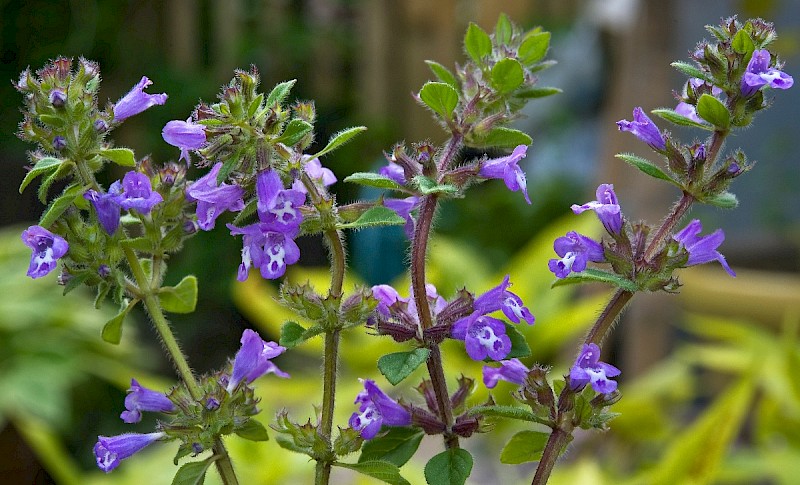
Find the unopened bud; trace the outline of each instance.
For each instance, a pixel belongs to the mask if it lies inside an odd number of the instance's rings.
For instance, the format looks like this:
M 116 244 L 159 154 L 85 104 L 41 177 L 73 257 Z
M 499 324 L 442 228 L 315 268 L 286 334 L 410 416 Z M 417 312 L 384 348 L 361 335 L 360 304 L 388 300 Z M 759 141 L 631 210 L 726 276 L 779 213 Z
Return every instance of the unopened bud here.
M 52 143 L 53 148 L 55 151 L 59 151 L 63 150 L 66 146 L 66 141 L 64 137 L 60 136 L 55 136 Z
M 52 89 L 49 95 L 49 100 L 52 105 L 57 108 L 63 107 L 66 103 L 67 99 L 67 95 L 63 90 L 59 89 Z

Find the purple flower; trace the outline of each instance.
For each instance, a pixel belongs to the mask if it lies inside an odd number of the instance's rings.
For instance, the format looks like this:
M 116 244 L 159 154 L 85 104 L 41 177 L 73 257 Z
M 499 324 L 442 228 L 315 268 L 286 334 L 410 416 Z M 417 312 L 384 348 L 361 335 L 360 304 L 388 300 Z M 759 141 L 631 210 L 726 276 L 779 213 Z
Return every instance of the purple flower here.
M 620 131 L 629 131 L 656 150 L 664 150 L 666 147 L 666 143 L 661 133 L 658 128 L 652 121 L 643 111 L 641 107 L 636 107 L 633 111 L 633 121 L 621 120 L 617 122 L 618 127 Z
M 404 233 L 409 239 L 413 239 L 414 229 L 414 220 L 410 212 L 415 209 L 420 199 L 414 195 L 406 198 L 400 199 L 389 198 L 383 200 L 383 205 L 396 213 L 401 217 L 406 220 L 404 227 Z
M 32 249 L 32 253 L 27 275 L 34 279 L 44 276 L 57 267 L 57 259 L 62 257 L 67 253 L 69 246 L 65 239 L 53 233 L 38 225 L 34 225 L 23 231 L 21 237 L 25 245 Z
M 488 314 L 500 309 L 513 323 L 518 323 L 523 320 L 530 325 L 534 324 L 535 318 L 527 307 L 524 306 L 520 297 L 507 290 L 511 285 L 509 281 L 511 276 L 506 275 L 500 285 L 499 285 L 476 298 L 473 304 L 475 311 L 482 315 Z
M 355 398 L 355 404 L 359 404 L 359 411 L 352 414 L 349 420 L 349 424 L 352 429 L 360 431 L 361 437 L 368 440 L 375 437 L 383 424 L 390 426 L 407 426 L 411 424 L 411 415 L 405 408 L 382 392 L 373 380 L 365 380 L 360 380 L 364 385 L 364 390 Z
M 490 389 L 496 387 L 498 380 L 504 380 L 519 385 L 523 385 L 526 381 L 529 369 L 516 358 L 500 361 L 501 367 L 497 368 L 489 366 L 483 366 L 483 380 L 486 387 Z
M 275 171 L 267 170 L 259 173 L 256 184 L 258 218 L 268 230 L 282 233 L 293 238 L 297 233 L 303 218 L 299 208 L 305 201 L 305 193 L 293 189 L 284 190 L 280 177 Z
M 177 120 L 169 121 L 164 127 L 162 131 L 162 138 L 170 145 L 180 148 L 180 156 L 179 160 L 186 160 L 189 164 L 189 150 L 193 150 L 201 148 L 206 143 L 206 138 L 205 127 L 191 122 L 191 117 L 185 121 Z
M 257 223 L 241 228 L 228 224 L 232 235 L 243 235 L 242 262 L 240 266 L 237 280 L 246 281 L 250 267 L 254 266 L 259 268 L 263 277 L 267 279 L 276 279 L 284 275 L 287 266 L 295 263 L 299 260 L 300 254 L 299 248 L 292 238 L 282 233 L 267 231 L 263 223 Z
M 113 107 L 114 120 L 120 122 L 130 117 L 140 113 L 152 106 L 157 105 L 163 105 L 167 99 L 167 94 L 163 93 L 159 94 L 149 94 L 144 92 L 144 89 L 153 83 L 144 75 L 139 83 L 133 87 L 131 91 L 121 98 Z
M 244 207 L 243 196 L 245 191 L 237 185 L 230 185 L 225 183 L 217 184 L 217 178 L 223 163 L 217 162 L 211 171 L 186 188 L 186 198 L 190 201 L 197 201 L 196 213 L 199 227 L 207 232 L 214 228 L 216 219 L 225 211 L 241 211 Z
M 143 214 L 148 214 L 154 206 L 163 200 L 162 196 L 157 192 L 152 191 L 150 179 L 144 174 L 133 171 L 125 173 L 121 183 L 122 191 L 116 199 L 120 206 L 124 209 L 129 210 L 133 209 Z
M 383 167 L 379 170 L 379 174 L 392 180 L 396 182 L 401 185 L 403 185 L 406 183 L 404 169 L 398 164 L 390 161 L 387 165 Z
M 241 346 L 234 359 L 232 374 L 226 388 L 228 392 L 232 393 L 239 383 L 243 381 L 249 383 L 261 376 L 268 373 L 274 373 L 280 377 L 289 378 L 288 374 L 282 371 L 270 360 L 284 352 L 286 348 L 275 343 L 264 341 L 254 330 L 246 329 L 241 338 Z
M 381 313 L 388 317 L 390 314 L 389 308 L 398 301 L 404 302 L 408 303 L 408 299 L 400 297 L 400 296 L 396 289 L 395 289 L 389 285 L 382 284 L 384 285 L 376 285 L 372 287 L 372 296 L 378 300 L 377 310 Z
M 175 407 L 171 400 L 164 394 L 159 392 L 148 389 L 142 386 L 133 378 L 125 400 L 126 411 L 122 412 L 120 416 L 125 423 L 137 423 L 141 421 L 142 416 L 141 411 L 152 412 L 160 412 L 165 413 L 174 411 Z
M 675 109 L 675 112 L 698 123 L 707 124 L 707 122 L 698 116 L 694 105 L 684 102 L 679 102 Z M 687 84 L 692 86 L 692 88 L 696 90 L 707 83 L 703 80 L 698 78 L 690 78 Z M 723 90 L 717 86 L 711 85 L 711 95 L 720 99 L 723 94 Z M 687 97 L 687 85 L 685 85 L 683 89 L 683 96 Z
M 94 447 L 94 453 L 96 457 L 97 464 L 100 469 L 107 473 L 113 470 L 120 464 L 121 460 L 128 458 L 152 443 L 166 436 L 165 432 L 156 432 L 148 434 L 128 433 L 111 437 L 99 436 L 98 441 Z
M 331 185 L 337 181 L 337 179 L 331 170 L 322 166 L 318 158 L 314 158 L 309 160 L 310 156 L 304 155 L 303 157 L 306 161 L 303 168 L 306 174 L 314 181 L 317 186 L 326 187 Z M 301 180 L 298 178 L 293 182 L 292 189 L 305 194 L 307 191 Z
M 602 184 L 597 187 L 596 194 L 597 200 L 591 201 L 581 205 L 574 204 L 570 207 L 575 214 L 579 214 L 587 210 L 594 210 L 603 225 L 610 234 L 619 234 L 622 226 L 622 219 L 621 210 L 615 193 L 613 189 L 613 184 Z
M 574 390 L 579 389 L 590 383 L 592 387 L 596 392 L 605 394 L 613 392 L 617 389 L 617 383 L 608 378 L 620 375 L 621 371 L 612 365 L 603 362 L 599 362 L 600 354 L 600 349 L 595 343 L 583 344 L 581 352 L 570 370 L 570 387 Z
M 701 237 L 697 235 L 702 231 L 702 226 L 699 220 L 695 219 L 690 222 L 686 227 L 673 236 L 673 239 L 679 243 L 680 247 L 685 249 L 689 254 L 687 266 L 702 264 L 717 260 L 730 275 L 736 277 L 735 273 L 729 266 L 725 258 L 717 249 L 724 240 L 724 234 L 722 229 L 718 229 L 714 232 L 705 236 Z
M 526 176 L 518 164 L 527 155 L 527 145 L 518 145 L 509 156 L 486 160 L 481 164 L 479 174 L 481 177 L 498 179 L 502 178 L 507 186 L 512 191 L 522 191 L 526 201 L 529 205 L 531 202 L 527 192 L 526 181 Z
M 603 248 L 601 244 L 587 237 L 570 230 L 564 237 L 557 238 L 554 242 L 554 250 L 561 259 L 551 259 L 548 264 L 550 271 L 554 273 L 558 278 L 564 278 L 571 272 L 580 272 L 586 269 L 587 261 L 602 262 L 605 260 Z
M 480 361 L 488 357 L 497 361 L 504 359 L 511 350 L 511 342 L 506 332 L 504 323 L 498 319 L 480 314 L 476 311 L 469 316 L 459 320 L 452 326 L 452 338 L 464 340 L 467 353 L 473 360 Z
M 94 190 L 89 190 L 83 195 L 84 199 L 89 200 L 94 207 L 99 221 L 104 230 L 110 235 L 113 235 L 119 226 L 121 209 L 119 204 L 118 199 L 122 192 L 120 181 L 115 181 L 109 188 L 109 193 L 101 193 Z
M 776 89 L 789 89 L 793 84 L 793 78 L 789 75 L 773 67 L 770 69 L 771 55 L 768 50 L 763 49 L 754 51 L 741 81 L 741 90 L 743 95 L 747 97 L 754 95 L 762 86 L 766 86 Z

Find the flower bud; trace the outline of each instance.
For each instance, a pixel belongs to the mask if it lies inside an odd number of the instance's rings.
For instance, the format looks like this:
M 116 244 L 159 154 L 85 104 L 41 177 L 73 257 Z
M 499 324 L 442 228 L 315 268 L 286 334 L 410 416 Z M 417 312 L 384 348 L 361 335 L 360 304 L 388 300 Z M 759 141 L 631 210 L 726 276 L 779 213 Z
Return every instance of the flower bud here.
M 52 89 L 49 95 L 49 100 L 52 105 L 56 108 L 62 108 L 66 104 L 67 98 L 66 94 L 63 90 L 59 89 Z
M 100 118 L 99 118 L 94 121 L 93 126 L 96 132 L 101 133 L 105 133 L 108 129 L 108 123 L 104 120 Z
M 66 146 L 66 141 L 64 137 L 60 136 L 55 136 L 52 143 L 53 148 L 55 151 L 59 151 L 63 150 Z

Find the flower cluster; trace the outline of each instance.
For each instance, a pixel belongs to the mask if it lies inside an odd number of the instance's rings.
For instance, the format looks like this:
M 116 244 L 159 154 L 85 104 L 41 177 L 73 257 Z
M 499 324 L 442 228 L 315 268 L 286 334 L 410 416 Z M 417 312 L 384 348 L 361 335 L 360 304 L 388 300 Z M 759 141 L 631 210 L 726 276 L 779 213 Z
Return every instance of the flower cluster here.
M 374 438 L 378 433 L 383 425 L 390 426 L 407 426 L 411 424 L 411 415 L 407 409 L 381 391 L 372 379 L 362 380 L 365 389 L 356 396 L 355 404 L 359 404 L 359 410 L 351 415 L 349 422 L 350 427 L 360 432 L 361 437 L 368 440 Z
M 94 451 L 98 467 L 108 473 L 114 469 L 124 460 L 156 441 L 183 440 L 182 448 L 196 454 L 211 446 L 214 439 L 218 438 L 221 429 L 227 429 L 226 433 L 234 432 L 246 425 L 252 415 L 258 412 L 252 390 L 248 385 L 265 374 L 273 373 L 280 377 L 289 378 L 288 374 L 280 370 L 271 360 L 284 352 L 285 348 L 273 342 L 264 341 L 256 332 L 248 329 L 243 332 L 240 348 L 234 358 L 231 371 L 221 372 L 204 377 L 200 385 L 202 396 L 198 399 L 180 385 L 166 394 L 146 388 L 133 379 L 124 402 L 126 410 L 119 415 L 125 423 L 137 423 L 141 421 L 143 412 L 155 412 L 169 415 L 171 421 L 160 421 L 155 432 L 147 434 L 127 433 L 111 437 L 99 436 Z
M 305 194 L 293 189 L 284 189 L 281 179 L 276 171 L 266 170 L 259 174 L 256 183 L 258 222 L 241 228 L 228 223 L 231 235 L 243 235 L 242 262 L 239 269 L 238 280 L 243 281 L 247 279 L 249 270 L 252 266 L 259 268 L 263 277 L 269 279 L 275 279 L 283 276 L 288 266 L 299 261 L 300 251 L 293 239 L 298 235 L 303 217 L 299 207 L 305 203 Z
M 125 174 L 122 180 L 112 183 L 107 193 L 101 193 L 94 190 L 89 190 L 84 194 L 84 198 L 92 203 L 101 226 L 110 235 L 114 234 L 119 225 L 121 210 L 133 210 L 143 215 L 149 214 L 153 207 L 163 201 L 163 197 L 158 192 L 153 191 L 150 179 L 143 173 L 131 171 Z

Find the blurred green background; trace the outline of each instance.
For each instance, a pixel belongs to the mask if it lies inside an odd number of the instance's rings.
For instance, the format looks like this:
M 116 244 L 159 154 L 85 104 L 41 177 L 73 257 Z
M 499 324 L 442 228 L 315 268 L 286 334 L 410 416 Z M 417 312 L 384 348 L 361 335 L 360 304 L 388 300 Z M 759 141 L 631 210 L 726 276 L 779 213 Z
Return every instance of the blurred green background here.
M 298 78 L 293 97 L 316 100 L 318 141 L 347 126 L 366 125 L 369 131 L 322 162 L 340 177 L 382 165 L 382 153 L 398 141 L 442 140 L 443 136 L 409 95 L 430 77 L 424 59 L 448 65 L 461 60 L 461 38 L 469 20 L 490 30 L 501 10 L 527 29 L 539 24 L 554 32 L 550 56 L 560 63 L 542 74 L 542 84 L 560 87 L 565 93 L 530 105 L 518 126 L 535 139 L 525 164 L 533 206 L 498 182 L 472 188 L 469 198 L 442 207 L 431 254 L 431 279 L 446 297 L 463 284 L 478 293 L 495 285 L 506 272 L 537 318 L 537 325 L 525 331 L 534 354 L 528 361 L 557 365 L 553 372 L 563 372 L 578 339 L 604 303 L 604 288 L 550 290 L 546 262 L 552 255 L 552 240 L 571 229 L 599 235 L 600 226 L 590 215 L 572 216 L 568 205 L 592 200 L 596 183 L 613 181 L 627 217 L 659 221 L 676 194 L 642 177 L 612 157 L 624 150 L 647 155 L 632 137 L 617 133 L 614 121 L 629 117 L 633 107 L 674 106 L 671 90 L 680 90 L 681 77 L 669 67 L 706 35 L 701 26 L 732 14 L 774 20 L 780 36 L 775 46 L 792 74 L 800 76 L 800 4 L 790 0 L 693 1 L 463 0 L 423 1 L 359 0 L 0 1 L 0 78 L 12 81 L 28 66 L 35 70 L 57 55 L 82 56 L 99 61 L 103 75 L 101 102 L 117 100 L 144 74 L 154 80 L 150 92 L 168 92 L 168 103 L 138 115 L 113 134 L 117 143 L 162 162 L 177 155 L 160 137 L 160 130 L 169 119 L 185 119 L 199 99 L 212 100 L 236 67 L 258 66 L 265 91 L 282 80 Z M 619 417 L 608 434 L 579 434 L 551 483 L 794 483 L 800 471 L 800 394 L 798 332 L 800 321 L 800 194 L 795 142 L 800 89 L 776 93 L 775 107 L 756 118 L 756 126 L 729 141 L 761 164 L 733 186 L 742 206 L 733 212 L 695 209 L 708 231 L 722 225 L 728 238 L 721 249 L 740 276 L 731 281 L 718 267 L 696 268 L 681 275 L 685 285 L 682 296 L 639 295 L 607 346 L 608 359 L 623 369 Z M 172 445 L 150 447 L 106 477 L 94 467 L 91 449 L 97 437 L 132 430 L 117 418 L 131 376 L 154 388 L 168 389 L 174 379 L 143 316 L 127 325 L 121 346 L 102 343 L 99 330 L 114 309 L 94 311 L 89 293 L 62 296 L 53 276 L 35 282 L 23 276 L 29 255 L 18 236 L 43 210 L 30 189 L 20 196 L 16 190 L 25 173 L 27 147 L 13 135 L 20 120 L 20 95 L 6 82 L 0 84 L 0 167 L 7 171 L 0 182 L 0 475 L 17 483 L 167 483 L 174 472 Z M 194 368 L 200 372 L 219 367 L 236 351 L 242 328 L 253 327 L 272 340 L 287 315 L 273 302 L 274 284 L 263 281 L 234 282 L 241 244 L 221 229 L 193 238 L 169 268 L 168 284 L 191 272 L 201 280 L 197 313 L 170 318 Z M 321 397 L 319 341 L 314 339 L 276 360 L 293 377 L 289 382 L 269 377 L 259 381 L 265 425 L 282 406 L 303 422 Z M 405 243 L 401 231 L 366 230 L 350 237 L 351 281 L 409 286 L 402 277 Z M 280 450 L 275 443 L 253 444 L 231 439 L 231 453 L 245 483 L 308 483 L 314 469 L 303 457 Z M 357 377 L 371 377 L 386 385 L 374 366 L 377 357 L 398 347 L 357 330 L 345 338 L 337 423 L 344 426 L 359 388 Z M 501 423 L 493 433 L 465 442 L 477 460 L 470 483 L 529 483 L 534 464 L 500 465 L 499 451 L 518 426 Z M 288 275 L 295 281 L 312 280 L 319 291 L 326 286 L 325 254 L 319 239 L 301 240 L 302 263 Z M 411 483 L 421 483 L 424 460 L 439 451 L 439 439 L 425 439 L 420 456 L 402 469 Z M 462 344 L 445 347 L 449 367 L 479 378 L 481 367 L 465 357 Z M 339 182 L 332 188 L 342 202 L 375 196 Z M 336 483 L 372 483 L 336 469 Z M 492 395 L 508 403 L 510 386 L 500 385 Z M 486 390 L 479 385 L 473 402 L 485 400 Z M 135 427 L 145 433 L 154 420 Z

